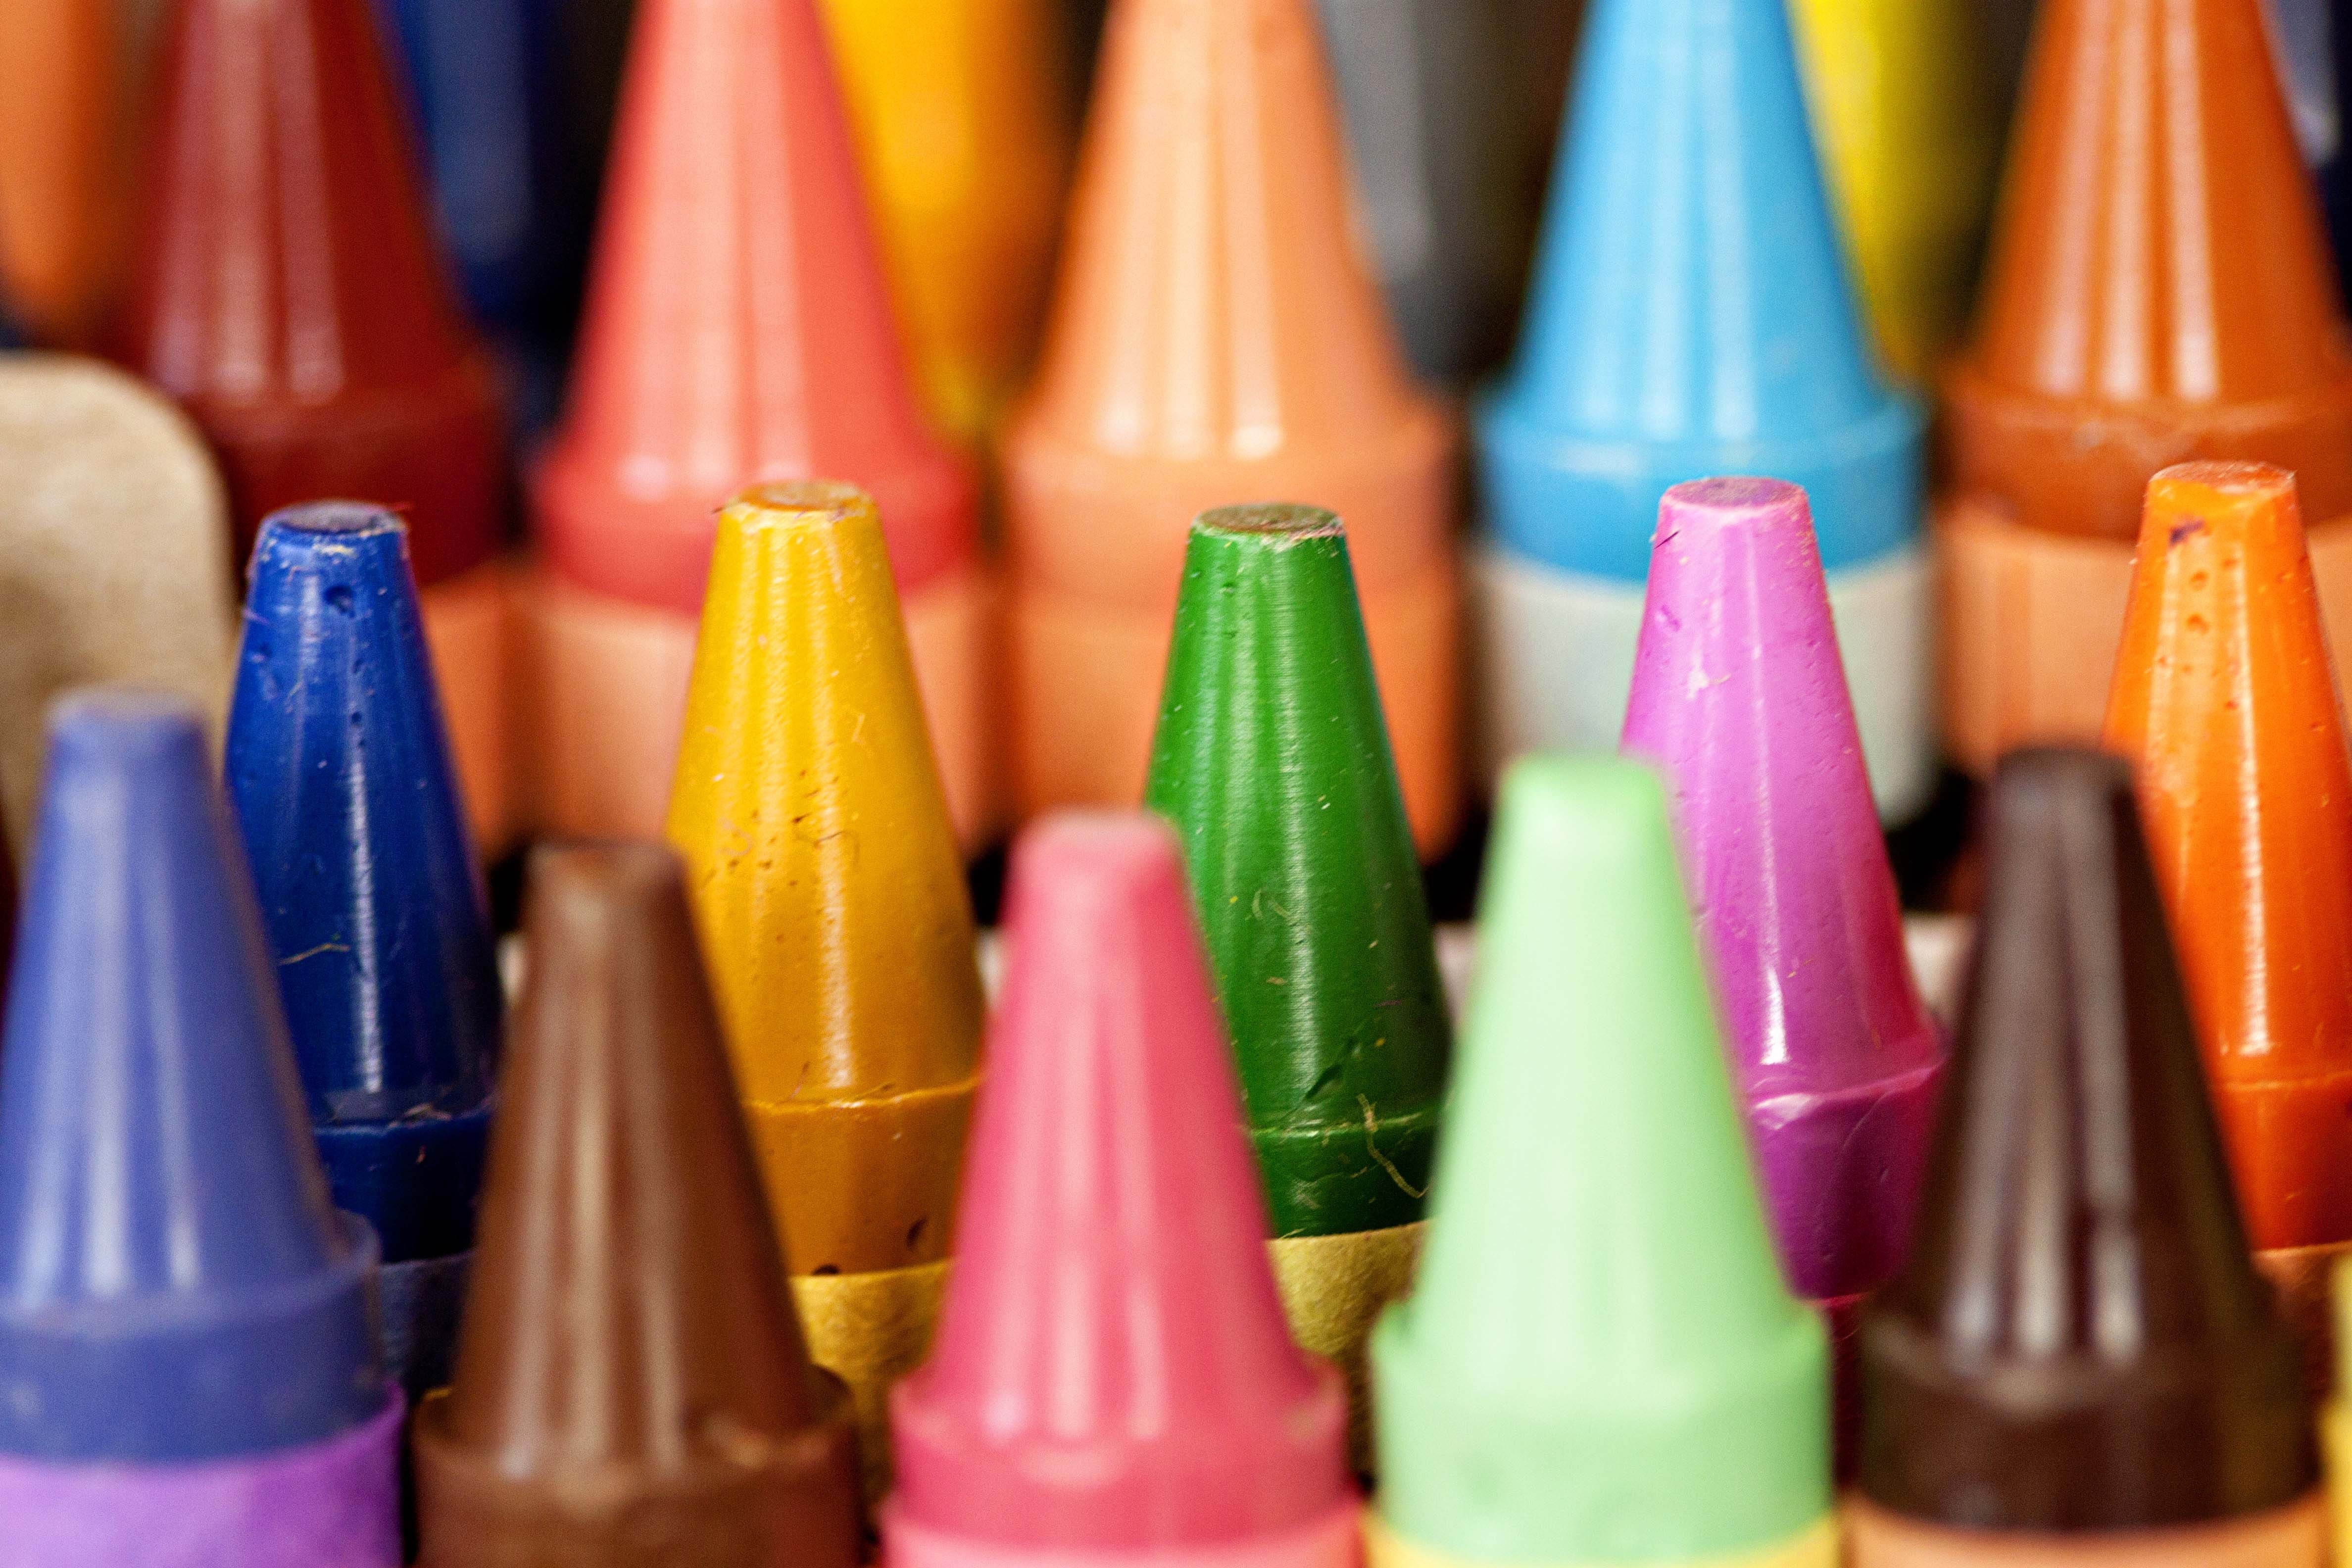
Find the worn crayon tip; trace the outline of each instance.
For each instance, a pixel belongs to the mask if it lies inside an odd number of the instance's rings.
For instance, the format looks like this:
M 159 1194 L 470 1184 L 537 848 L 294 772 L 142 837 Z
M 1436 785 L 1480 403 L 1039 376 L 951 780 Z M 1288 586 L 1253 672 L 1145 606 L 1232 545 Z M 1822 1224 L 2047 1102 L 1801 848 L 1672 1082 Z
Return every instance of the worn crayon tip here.
M 418 1411 L 417 1445 L 423 1561 L 439 1568 L 558 1560 L 584 1568 L 654 1568 L 686 1553 L 719 1568 L 790 1562 L 849 1568 L 858 1561 L 857 1480 L 849 1399 L 836 1380 L 811 1369 L 747 1136 L 675 855 L 659 846 L 619 844 L 541 848 L 532 858 L 524 927 L 530 962 L 504 1073 L 477 1264 L 454 1383 Z
M 57 707 L 0 1062 L 0 1454 L 63 1461 L 175 1463 L 226 1458 L 321 1441 L 370 1421 L 393 1399 L 378 1367 L 372 1308 L 376 1245 L 366 1226 L 332 1211 L 303 1117 L 301 1092 L 236 833 L 215 788 L 201 721 L 177 699 L 114 688 L 72 695 Z
M 1674 486 L 1661 503 L 1622 748 L 1657 765 L 1666 780 L 1684 869 L 1783 1261 L 1799 1293 L 1816 1300 L 1858 1295 L 1880 1284 L 1901 1260 L 1908 1239 L 1942 1069 L 1943 1040 L 1913 981 L 1903 942 L 1900 908 L 1873 798 L 1805 494 L 1798 486 L 1762 479 L 1716 479 Z
M 1828 1347 L 1821 1321 L 1791 1297 L 1775 1260 L 1675 857 L 1664 791 L 1649 768 L 1615 758 L 1547 756 L 1519 763 L 1506 776 L 1480 914 L 1480 970 L 1459 1051 L 1450 1117 L 1432 1192 L 1431 1236 L 1414 1293 L 1383 1318 L 1371 1346 L 1380 1426 L 1382 1531 L 1421 1552 L 1487 1563 L 1681 1562 L 1787 1547 L 1794 1563 L 1827 1562 L 1832 1536 Z
M 1345 1469 L 1346 1404 L 1337 1375 L 1290 1343 L 1265 1252 L 1265 1212 L 1239 1120 L 1234 1075 L 1190 909 L 1176 841 L 1164 824 L 1137 814 L 1075 813 L 1048 817 L 1016 846 L 1007 909 L 1009 968 L 991 1037 L 991 1075 L 976 1116 L 958 1257 L 931 1362 L 897 1391 L 893 1407 L 900 1489 L 884 1522 L 888 1549 L 899 1562 L 971 1561 L 954 1552 L 1012 1548 L 1127 1554 L 1352 1532 L 1352 1488 Z

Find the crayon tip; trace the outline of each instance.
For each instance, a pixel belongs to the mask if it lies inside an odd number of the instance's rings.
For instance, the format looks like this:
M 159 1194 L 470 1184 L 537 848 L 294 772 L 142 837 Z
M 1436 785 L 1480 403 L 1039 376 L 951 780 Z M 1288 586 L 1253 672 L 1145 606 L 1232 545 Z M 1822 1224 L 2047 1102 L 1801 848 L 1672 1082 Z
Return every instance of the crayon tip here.
M 1857 1295 L 1877 1286 L 1903 1258 L 1924 1166 L 1944 1057 L 1941 1034 L 1920 997 L 1906 956 L 1897 895 L 1873 800 L 1804 491 L 1774 479 L 1719 479 L 1676 485 L 1660 508 L 1622 749 L 1658 766 L 1667 782 L 1683 866 L 1783 1261 L 1798 1293 L 1817 1300 Z
M 499 1024 L 499 990 L 480 870 L 453 771 L 400 519 L 380 507 L 329 501 L 284 510 L 265 521 L 254 553 L 226 749 L 225 774 L 251 864 L 289 1026 L 336 1204 L 375 1226 L 388 1263 L 459 1253 L 470 1247 Z
M 1384 724 L 1343 528 L 1332 513 L 1304 506 L 1255 506 L 1206 511 L 1192 525 L 1144 805 L 1175 823 L 1234 1050 L 1276 1236 L 1336 1235 L 1409 1224 L 1420 1217 L 1450 1047 L 1451 1025 L 1434 957 L 1422 879 Z
M 2301 1394 L 2298 1353 L 2249 1258 L 2198 1065 L 2193 1034 L 2123 760 L 2089 752 L 2039 749 L 2005 760 L 1992 784 L 1988 889 L 1919 1233 L 1909 1264 L 1868 1306 L 1863 1326 L 1863 1494 L 1892 1513 L 1975 1530 L 2114 1531 L 2210 1521 L 2286 1504 L 2316 1481 L 2310 1417 Z
M 478 1253 L 453 1386 L 425 1400 L 416 1417 L 423 1559 L 439 1568 L 557 1559 L 584 1568 L 649 1568 L 689 1556 L 716 1563 L 791 1562 L 850 1568 L 857 1562 L 856 1473 L 849 1400 L 837 1382 L 811 1369 L 741 1118 L 675 856 L 651 845 L 583 845 L 534 853 L 524 922 L 530 963 L 503 1076 Z
M 1140 814 L 1073 813 L 1047 818 L 1015 847 L 1007 909 L 1009 966 L 990 1042 L 991 1076 L 976 1115 L 958 1256 L 931 1361 L 897 1391 L 893 1413 L 900 1489 L 885 1528 L 894 1543 L 949 1537 L 1066 1552 L 1171 1550 L 1303 1531 L 1349 1507 L 1345 1399 L 1337 1375 L 1291 1344 L 1265 1252 L 1265 1212 L 1238 1117 L 1235 1078 L 1191 912 L 1178 847 L 1166 825 Z
M 667 830 L 683 857 L 740 1083 L 793 1273 L 860 1273 L 944 1258 L 984 1011 L 969 900 L 921 713 L 875 503 L 847 485 L 796 480 L 753 487 L 721 511 Z
M 2270 1249 L 2352 1240 L 2352 1130 L 2342 1111 L 2352 1083 L 2352 769 L 2293 475 L 2261 464 L 2206 462 L 2165 468 L 2150 483 L 2106 727 L 2107 743 L 2137 761 L 2140 798 L 2158 883 L 2167 899 L 2242 1206 L 2257 1246 Z
M 1519 763 L 1506 775 L 1480 916 L 1480 971 L 1458 1052 L 1453 1103 L 1433 1187 L 1431 1232 L 1414 1295 L 1389 1310 L 1372 1340 L 1385 1529 L 1427 1551 L 1493 1563 L 1670 1562 L 1729 1556 L 1819 1534 L 1831 1510 L 1828 1347 L 1821 1321 L 1783 1284 L 1757 1191 L 1675 857 L 1664 790 L 1648 768 L 1615 758 L 1547 756 Z
M 378 1415 L 390 1397 L 373 1347 L 374 1240 L 364 1225 L 332 1211 L 317 1163 L 250 885 L 195 713 L 176 700 L 125 689 L 98 689 L 63 700 L 51 721 L 48 768 L 0 1059 L 0 1453 L 64 1461 L 174 1462 L 223 1458 L 324 1440 Z

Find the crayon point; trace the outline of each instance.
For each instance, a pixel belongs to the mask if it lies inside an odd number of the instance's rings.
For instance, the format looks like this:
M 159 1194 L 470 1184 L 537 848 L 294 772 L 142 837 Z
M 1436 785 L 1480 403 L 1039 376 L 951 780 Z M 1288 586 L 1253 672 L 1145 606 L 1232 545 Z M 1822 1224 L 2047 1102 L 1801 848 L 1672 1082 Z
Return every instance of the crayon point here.
M 1177 843 L 1165 824 L 1139 813 L 1084 812 L 1048 817 L 1015 846 L 1008 899 L 1008 970 L 990 1042 L 991 1076 L 976 1114 L 956 1269 L 932 1357 L 893 1397 L 901 1488 L 884 1516 L 886 1551 L 906 1568 L 1003 1561 L 1004 1552 L 1046 1552 L 1066 1562 L 1264 1563 L 1291 1568 L 1342 1568 L 1354 1561 L 1357 1508 L 1344 1460 L 1347 1408 L 1338 1376 L 1290 1342 L 1265 1252 L 1265 1211 L 1239 1117 L 1236 1079 L 1191 912 Z
M 1483 752 L 1490 773 L 1517 753 L 1554 747 L 1600 751 L 1615 744 L 1633 668 L 1656 500 L 1672 484 L 1724 473 L 1768 474 L 1797 482 L 1810 494 L 1856 711 L 1882 815 L 1899 821 L 1924 805 L 1936 783 L 1927 558 L 1919 536 L 1924 425 L 1921 410 L 1885 384 L 1864 325 L 1819 164 L 1784 0 L 1596 0 L 1588 16 L 1521 341 L 1511 370 L 1477 408 L 1475 431 L 1487 518 L 1476 571 L 1484 605 Z
M 1784 1285 L 1751 1170 L 1656 775 L 1619 758 L 1550 756 L 1522 761 L 1506 774 L 1480 912 L 1480 970 L 1458 1049 L 1452 1106 L 1432 1191 L 1430 1239 L 1413 1295 L 1388 1310 L 1372 1340 L 1382 1483 L 1371 1550 L 1375 1563 L 1751 1563 L 1827 1568 L 1833 1563 L 1828 1348 L 1821 1321 Z
M 1659 767 L 1666 782 L 1686 879 L 1783 1264 L 1798 1294 L 1817 1300 L 1859 1295 L 1879 1285 L 1904 1258 L 1945 1059 L 1941 1033 L 1922 1001 L 1906 960 L 1897 894 L 1873 802 L 1804 491 L 1779 480 L 1720 479 L 1675 485 L 1661 502 L 1622 749 Z
M 1359 589 L 1406 802 L 1423 855 L 1442 851 L 1459 822 L 1458 581 L 1453 536 L 1457 432 L 1446 410 L 1411 381 L 1379 291 L 1355 241 L 1342 132 L 1311 0 L 1125 0 L 1109 20 L 1039 367 L 1003 440 L 1013 764 L 1021 809 L 1132 803 L 1143 779 L 1186 543 L 1174 521 L 1251 498 L 1303 498 L 1349 519 Z
M 1919 1234 L 1908 1265 L 1868 1306 L 1863 1331 L 1864 1446 L 1853 1541 L 1865 1568 L 1960 1560 L 1963 1542 L 1989 1551 L 2064 1539 L 2084 1550 L 2142 1541 L 2148 1554 L 2084 1561 L 2317 1564 L 2323 1539 L 2312 1429 L 2294 1343 L 2247 1256 L 2125 760 L 2095 752 L 2042 749 L 2006 759 L 1992 785 L 1988 888 Z
M 688 1558 L 730 1568 L 783 1562 L 855 1568 L 859 1551 L 854 1414 L 840 1383 L 811 1369 L 750 1147 L 675 855 L 658 846 L 618 843 L 538 849 L 532 860 L 524 925 L 530 963 L 505 1067 L 476 1268 L 454 1384 L 422 1405 L 416 1425 L 423 1563 L 439 1568 L 559 1561 L 574 1568 L 655 1568 Z
M 249 858 L 289 1029 L 334 1203 L 371 1222 L 383 1247 L 386 1343 L 394 1375 L 413 1397 L 447 1381 L 457 1307 L 471 1250 L 499 1029 L 500 993 L 483 884 L 453 769 L 400 519 L 377 506 L 327 501 L 283 510 L 264 522 L 254 554 L 226 746 L 225 777 Z

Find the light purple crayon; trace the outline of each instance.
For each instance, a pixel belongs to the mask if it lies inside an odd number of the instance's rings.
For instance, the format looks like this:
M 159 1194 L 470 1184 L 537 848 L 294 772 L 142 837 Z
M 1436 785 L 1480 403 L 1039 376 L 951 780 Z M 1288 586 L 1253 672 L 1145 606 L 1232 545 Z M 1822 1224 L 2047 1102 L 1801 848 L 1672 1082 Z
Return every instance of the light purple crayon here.
M 1731 1069 L 1748 1115 L 1761 1185 L 1791 1286 L 1804 1297 L 1832 1302 L 1871 1290 L 1900 1265 L 1908 1244 L 1946 1054 L 1943 1034 L 1922 1001 L 1906 959 L 1897 895 L 1875 812 L 1806 497 L 1796 485 L 1759 479 L 1714 479 L 1674 486 L 1662 500 L 1622 748 L 1658 765 L 1668 781 L 1687 887 L 1717 986 Z

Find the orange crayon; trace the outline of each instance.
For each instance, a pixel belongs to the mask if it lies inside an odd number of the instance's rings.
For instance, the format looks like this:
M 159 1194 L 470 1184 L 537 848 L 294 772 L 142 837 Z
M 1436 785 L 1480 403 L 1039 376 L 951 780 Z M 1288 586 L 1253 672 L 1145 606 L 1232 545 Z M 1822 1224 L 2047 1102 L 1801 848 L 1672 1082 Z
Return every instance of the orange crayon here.
M 16 315 L 41 341 L 78 345 L 90 339 L 117 278 L 129 124 L 131 61 L 119 0 L 9 0 L 0 6 L 0 289 Z
M 1410 380 L 1381 296 L 1349 229 L 1349 192 L 1330 81 L 1309 0 L 1119 0 L 1112 6 L 1040 371 L 1009 427 L 1003 457 L 1010 554 L 1014 771 L 1022 809 L 1135 800 L 1143 781 L 1189 525 L 1195 513 L 1228 504 L 1280 500 L 1322 506 L 1344 517 L 1403 794 L 1423 854 L 1444 847 L 1459 817 L 1455 422 Z
M 2179 944 L 2219 1119 L 2252 1241 L 2285 1284 L 2300 1325 L 2325 1326 L 2326 1272 L 2315 1252 L 2352 1241 L 2352 771 L 2293 475 L 2256 463 L 2200 462 L 2165 469 L 2150 483 L 2106 731 L 2108 744 L 2138 761 L 2138 793 L 2157 875 Z

